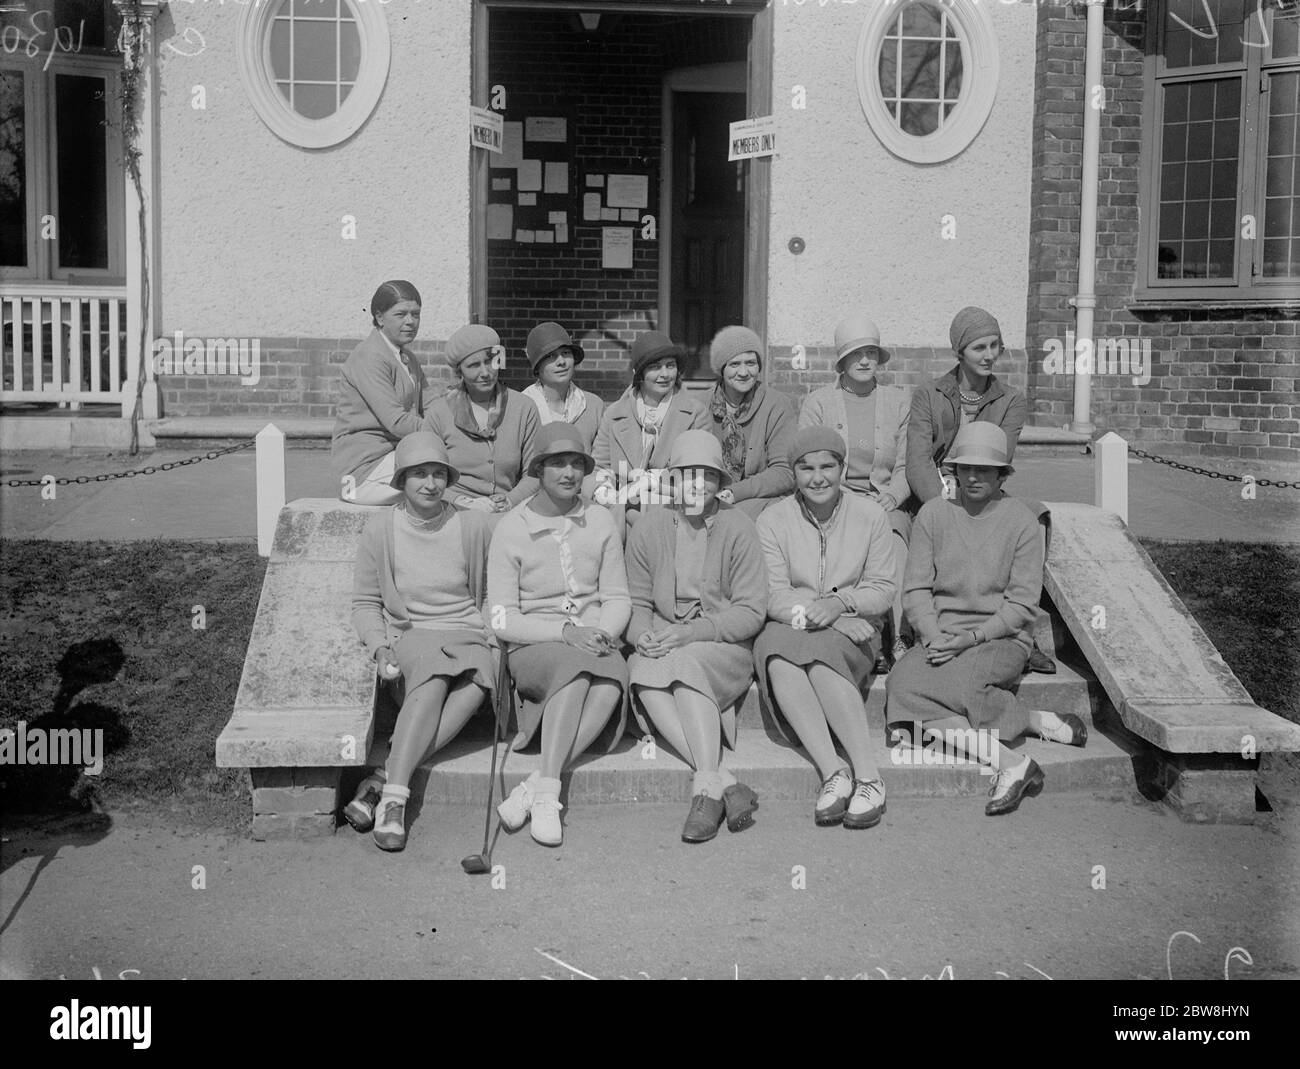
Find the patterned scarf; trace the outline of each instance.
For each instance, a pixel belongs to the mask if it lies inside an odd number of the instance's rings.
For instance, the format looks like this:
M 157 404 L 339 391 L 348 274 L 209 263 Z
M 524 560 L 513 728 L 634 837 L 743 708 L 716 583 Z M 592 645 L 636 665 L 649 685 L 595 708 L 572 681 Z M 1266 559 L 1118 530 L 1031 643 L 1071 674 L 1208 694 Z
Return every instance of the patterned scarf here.
M 504 417 L 507 395 L 507 387 L 498 383 L 488 410 L 489 414 L 487 426 L 481 429 L 472 409 L 468 394 L 462 385 L 452 390 L 449 395 L 454 424 L 469 437 L 482 440 L 494 440 L 496 432 Z
M 746 438 L 739 421 L 748 411 L 759 389 L 758 385 L 746 395 L 733 415 L 727 403 L 723 387 L 720 382 L 716 387 L 710 406 L 710 411 L 715 423 L 721 425 L 721 439 L 724 463 L 733 481 L 739 481 L 745 477 Z

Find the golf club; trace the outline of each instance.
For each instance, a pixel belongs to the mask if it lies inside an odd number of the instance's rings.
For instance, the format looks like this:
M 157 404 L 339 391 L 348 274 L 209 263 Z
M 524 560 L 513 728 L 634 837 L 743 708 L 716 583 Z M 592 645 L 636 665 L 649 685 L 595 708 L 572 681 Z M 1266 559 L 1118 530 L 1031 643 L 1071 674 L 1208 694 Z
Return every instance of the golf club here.
M 501 732 L 503 703 L 511 683 L 508 669 L 506 648 L 501 644 L 494 709 L 494 721 L 491 762 L 483 847 L 481 852 L 462 859 L 461 864 L 465 874 L 488 874 L 491 870 L 491 855 L 489 845 L 495 788 L 498 744 Z M 507 743 L 506 754 L 502 761 L 502 773 L 504 777 L 504 766 L 514 740 L 511 737 Z

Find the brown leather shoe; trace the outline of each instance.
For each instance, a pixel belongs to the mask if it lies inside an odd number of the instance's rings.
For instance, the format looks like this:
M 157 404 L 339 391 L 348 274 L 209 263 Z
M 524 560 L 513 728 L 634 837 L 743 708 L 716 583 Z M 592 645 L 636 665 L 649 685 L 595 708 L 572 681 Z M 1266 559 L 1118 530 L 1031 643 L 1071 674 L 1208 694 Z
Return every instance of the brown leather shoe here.
M 1024 773 L 1018 778 L 1014 778 L 1001 768 L 995 772 L 989 793 L 992 799 L 986 805 L 986 815 L 992 816 L 1009 814 L 1017 809 L 1023 797 L 1036 795 L 1041 791 L 1044 783 L 1044 774 L 1035 761 L 1029 758 Z
M 723 798 L 726 814 L 726 820 L 729 831 L 738 833 L 754 824 L 753 813 L 759 806 L 758 796 L 751 788 L 744 784 L 738 782 L 724 790 Z
M 682 841 L 689 843 L 700 843 L 709 841 L 715 837 L 724 819 L 725 807 L 722 800 L 711 798 L 704 794 L 698 794 L 693 797 L 691 808 L 681 834 Z

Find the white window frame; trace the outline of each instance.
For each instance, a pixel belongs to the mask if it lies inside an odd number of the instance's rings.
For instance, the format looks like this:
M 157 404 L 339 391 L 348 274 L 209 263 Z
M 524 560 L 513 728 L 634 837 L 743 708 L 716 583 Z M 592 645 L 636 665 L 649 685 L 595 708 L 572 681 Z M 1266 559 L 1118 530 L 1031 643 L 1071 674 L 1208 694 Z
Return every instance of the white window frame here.
M 919 0 L 881 0 L 865 21 L 859 39 L 856 64 L 859 99 L 868 123 L 880 142 L 895 156 L 919 164 L 941 163 L 963 152 L 981 131 L 991 112 L 998 88 L 999 59 L 994 29 L 988 12 L 975 0 L 921 0 L 945 11 L 956 28 L 961 50 L 963 68 L 961 96 L 950 114 L 932 135 L 914 136 L 901 130 L 887 108 L 878 84 L 878 67 L 885 36 L 894 24 L 901 9 Z
M 377 3 L 360 0 L 339 0 L 348 6 L 356 21 L 361 55 L 356 81 L 343 106 L 324 119 L 309 119 L 295 112 L 278 87 L 270 55 L 271 28 L 284 0 L 271 1 L 243 7 L 239 15 L 236 53 L 240 80 L 257 114 L 272 132 L 289 144 L 308 149 L 330 147 L 348 139 L 366 122 L 379 102 L 389 72 L 391 45 L 385 14 Z
M 0 281 L 29 280 L 69 283 L 121 284 L 125 276 L 125 211 L 122 166 L 120 58 L 89 55 L 57 56 L 44 71 L 42 62 L 23 62 L 0 57 L 0 69 L 24 73 L 25 134 L 28 229 L 26 266 L 0 265 Z M 103 79 L 105 84 L 107 125 L 106 136 L 106 194 L 108 262 L 106 268 L 64 267 L 58 261 L 58 240 L 41 238 L 41 220 L 49 213 L 60 226 L 57 184 L 57 98 L 54 79 L 60 74 Z

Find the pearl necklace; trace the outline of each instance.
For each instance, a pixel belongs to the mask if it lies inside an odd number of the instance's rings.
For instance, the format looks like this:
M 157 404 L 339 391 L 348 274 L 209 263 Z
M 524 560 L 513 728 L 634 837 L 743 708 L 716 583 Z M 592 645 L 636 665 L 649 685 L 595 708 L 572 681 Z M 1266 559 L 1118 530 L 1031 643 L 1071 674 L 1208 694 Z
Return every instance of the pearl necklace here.
M 411 526 L 418 530 L 425 531 L 433 531 L 439 529 L 446 517 L 447 511 L 447 504 L 443 502 L 438 514 L 428 519 L 420 518 L 408 509 L 404 510 L 407 519 Z
M 959 397 L 962 403 L 967 404 L 978 404 L 988 392 L 988 387 L 986 386 L 983 392 L 976 394 L 971 394 L 967 392 L 959 387 Z

